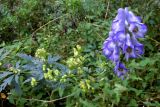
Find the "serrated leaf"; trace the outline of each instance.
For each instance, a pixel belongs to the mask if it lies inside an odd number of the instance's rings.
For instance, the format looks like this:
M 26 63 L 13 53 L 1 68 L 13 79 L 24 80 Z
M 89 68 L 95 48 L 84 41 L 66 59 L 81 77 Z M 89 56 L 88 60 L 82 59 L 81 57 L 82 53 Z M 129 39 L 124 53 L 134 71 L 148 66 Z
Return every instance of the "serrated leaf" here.
M 0 79 L 1 79 L 9 75 L 14 74 L 11 72 L 4 71 L 4 73 L 3 71 L 1 75 L 0 73 Z

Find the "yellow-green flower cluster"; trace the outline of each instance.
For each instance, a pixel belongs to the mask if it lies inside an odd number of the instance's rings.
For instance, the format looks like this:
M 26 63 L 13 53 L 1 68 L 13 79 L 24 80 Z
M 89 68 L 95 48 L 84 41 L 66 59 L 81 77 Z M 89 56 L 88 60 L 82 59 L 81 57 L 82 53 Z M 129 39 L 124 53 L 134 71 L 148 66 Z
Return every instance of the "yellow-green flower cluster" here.
M 52 70 L 48 68 L 47 69 L 47 73 L 44 73 L 44 78 L 50 80 L 57 81 L 58 78 L 56 77 L 60 75 L 60 71 L 56 69 L 57 70 Z
M 44 48 L 40 48 L 42 49 L 37 49 L 35 55 L 35 57 L 39 58 L 43 60 L 45 60 L 45 58 L 46 58 L 48 54 Z
M 92 80 L 86 79 L 85 80 L 81 80 L 79 85 L 83 92 L 94 92 L 94 87 L 91 86 L 91 84 Z
M 81 46 L 77 45 L 76 48 L 73 48 L 74 53 L 74 57 L 69 58 L 67 61 L 67 65 L 68 65 L 70 69 L 74 69 L 78 67 L 82 66 L 83 62 L 85 58 L 81 56 L 82 49 Z

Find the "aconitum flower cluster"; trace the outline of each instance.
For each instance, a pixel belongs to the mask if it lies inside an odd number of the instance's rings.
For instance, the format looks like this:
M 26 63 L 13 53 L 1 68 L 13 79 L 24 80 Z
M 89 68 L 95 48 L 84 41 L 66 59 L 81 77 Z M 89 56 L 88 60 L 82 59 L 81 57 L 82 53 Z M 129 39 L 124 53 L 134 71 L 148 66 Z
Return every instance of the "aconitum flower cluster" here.
M 121 78 L 124 78 L 124 76 L 128 71 L 128 69 L 127 69 L 122 61 L 124 60 L 128 62 L 129 58 L 137 58 L 141 56 L 144 52 L 144 46 L 138 40 L 138 38 L 144 38 L 145 33 L 147 32 L 147 28 L 145 24 L 143 24 L 141 18 L 137 16 L 135 16 L 133 12 L 129 11 L 128 8 L 122 9 L 124 8 L 120 8 L 119 10 L 118 8 L 118 13 L 114 20 L 113 19 L 111 30 L 108 37 L 105 41 L 103 45 L 103 53 L 108 59 L 112 61 L 115 65 L 114 71 L 117 76 Z

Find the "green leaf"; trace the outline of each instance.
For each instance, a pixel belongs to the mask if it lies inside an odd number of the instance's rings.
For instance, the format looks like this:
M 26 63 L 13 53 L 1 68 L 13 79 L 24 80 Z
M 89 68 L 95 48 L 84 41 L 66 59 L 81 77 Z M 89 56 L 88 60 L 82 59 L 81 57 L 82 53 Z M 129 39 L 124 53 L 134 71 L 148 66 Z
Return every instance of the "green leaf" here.
M 130 107 L 138 107 L 138 105 L 135 99 L 131 99 L 128 105 Z
M 64 88 L 59 88 L 58 90 L 60 98 L 61 97 L 62 97 L 64 92 Z

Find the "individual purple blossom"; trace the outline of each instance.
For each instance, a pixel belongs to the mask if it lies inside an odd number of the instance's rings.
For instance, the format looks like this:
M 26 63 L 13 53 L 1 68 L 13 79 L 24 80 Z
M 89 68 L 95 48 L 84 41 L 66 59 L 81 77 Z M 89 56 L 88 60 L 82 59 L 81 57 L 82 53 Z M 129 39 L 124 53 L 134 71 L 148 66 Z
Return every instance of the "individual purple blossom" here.
M 110 38 L 106 40 L 103 45 L 103 52 L 106 57 L 114 62 L 117 62 L 119 59 L 119 50 L 116 44 L 113 40 L 114 39 L 110 39 Z
M 115 67 L 114 70 L 115 74 L 119 77 L 123 79 L 125 74 L 129 71 L 128 70 L 123 63 L 119 62 L 117 62 Z
M 121 31 L 125 31 L 125 21 L 126 17 L 124 9 L 120 8 L 119 10 L 118 8 L 118 13 L 116 17 L 113 21 L 112 26 L 112 31 L 115 33 Z
M 142 20 L 139 16 L 133 15 L 135 14 L 131 11 L 128 11 L 128 10 L 127 6 L 124 10 L 126 15 L 127 20 L 129 23 L 134 22 L 141 23 L 142 21 Z
M 143 38 L 146 32 L 147 32 L 147 28 L 145 24 L 133 22 L 131 24 L 130 22 L 129 30 L 132 34 L 133 35 L 137 37 L 135 38 Z
M 133 44 L 129 34 L 127 34 L 126 37 L 126 41 L 123 48 L 123 52 L 125 55 L 126 60 L 128 61 L 129 58 L 135 58 L 136 56 L 134 50 L 134 44 Z

